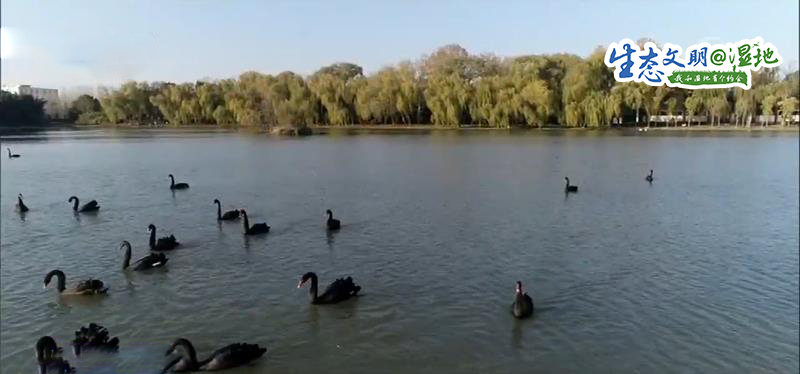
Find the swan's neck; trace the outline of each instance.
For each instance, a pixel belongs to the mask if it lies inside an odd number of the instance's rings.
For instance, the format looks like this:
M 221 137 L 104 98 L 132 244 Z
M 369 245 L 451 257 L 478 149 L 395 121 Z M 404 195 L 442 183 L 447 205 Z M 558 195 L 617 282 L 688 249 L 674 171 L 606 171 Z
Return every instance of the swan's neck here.
M 191 363 L 195 366 L 198 364 L 197 359 L 196 352 L 193 346 L 188 340 L 183 339 L 178 341 L 178 345 L 182 345 L 184 348 L 189 359 Z
M 570 184 L 569 179 L 564 180 L 566 181 L 566 186 L 569 186 Z
M 154 228 L 153 227 L 150 231 L 150 233 L 149 244 L 151 248 L 154 248 L 156 243 L 156 229 Z
M 9 157 L 12 155 L 11 150 L 10 152 L 10 148 L 7 148 L 8 153 Z
M 222 218 L 221 213 L 221 203 L 218 202 L 216 203 L 218 207 L 218 219 L 221 219 Z
M 127 269 L 130 265 L 131 253 L 131 248 L 129 247 L 127 247 L 125 251 L 124 259 L 123 264 L 123 269 Z
M 311 286 L 309 291 L 310 297 L 312 303 L 316 303 L 318 299 L 318 280 L 316 275 L 312 275 L 311 278 Z
M 243 212 L 242 214 L 243 216 L 243 223 L 245 231 L 248 231 L 250 227 L 249 224 L 249 222 L 247 214 Z
M 172 176 L 170 176 L 171 182 L 171 186 L 174 186 L 175 185 L 174 181 L 174 177 Z
M 47 279 L 48 282 L 54 275 L 57 279 L 57 288 L 59 292 L 63 292 L 66 288 L 65 283 L 66 285 L 65 274 L 62 272 L 57 270 L 48 274 Z
M 58 288 L 59 292 L 63 292 L 66 288 L 66 284 L 65 275 L 62 273 L 57 273 L 58 283 Z
M 333 218 L 332 212 L 328 212 L 328 216 L 329 216 L 328 220 L 332 220 Z
M 79 203 L 79 199 L 78 198 L 74 198 L 74 203 L 73 210 L 78 210 Z

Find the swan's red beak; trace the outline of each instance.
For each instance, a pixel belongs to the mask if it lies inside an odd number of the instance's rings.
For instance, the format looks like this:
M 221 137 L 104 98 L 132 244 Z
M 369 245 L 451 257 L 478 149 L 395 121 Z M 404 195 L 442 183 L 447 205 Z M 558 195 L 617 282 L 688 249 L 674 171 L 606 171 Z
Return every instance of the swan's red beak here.
M 298 282 L 297 288 L 302 288 L 304 284 L 307 281 L 302 280 Z

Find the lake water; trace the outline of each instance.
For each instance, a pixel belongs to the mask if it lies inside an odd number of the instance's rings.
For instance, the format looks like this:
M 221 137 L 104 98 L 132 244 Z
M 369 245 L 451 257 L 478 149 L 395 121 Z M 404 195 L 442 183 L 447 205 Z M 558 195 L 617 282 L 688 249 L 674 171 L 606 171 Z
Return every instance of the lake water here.
M 798 371 L 798 134 L 684 133 L 645 134 L 535 132 L 519 134 L 481 132 L 464 134 L 324 136 L 282 139 L 254 135 L 194 132 L 78 131 L 2 138 L 21 158 L 2 157 L 1 344 L 0 372 L 35 372 L 34 344 L 41 335 L 53 335 L 79 373 L 156 373 L 168 360 L 163 354 L 176 337 L 190 338 L 202 358 L 221 346 L 238 341 L 267 345 L 269 352 L 253 365 L 230 373 L 379 373 L 402 372 L 437 373 L 621 373 L 793 373 Z M 173 234 L 185 245 L 170 253 L 167 268 L 149 273 L 122 272 L 120 241 L 131 241 L 134 259 L 146 254 L 148 223 L 156 224 L 159 236 Z M 332 306 L 309 306 L 308 290 L 295 288 L 301 274 L 315 270 L 323 288 L 336 277 L 351 275 L 363 289 L 360 298 Z M 68 283 L 92 276 L 110 286 L 109 297 L 72 300 L 42 287 L 43 276 L 55 267 L 65 271 Z M 73 356 L 69 344 L 75 330 L 93 321 L 121 339 L 120 353 Z M 220 198 L 224 209 L 247 208 L 252 222 L 267 222 L 273 229 L 267 236 L 244 238 L 240 222 L 218 224 L 213 198 Z M 519 279 L 537 304 L 535 318 L 518 322 L 508 312 Z M 68 196 L 97 200 L 102 207 L 97 215 L 73 215 Z M 323 228 L 328 207 L 343 221 L 342 231 L 329 237 Z M 190 190 L 170 192 L 168 176 L 191 184 Z M 20 192 L 31 210 L 22 218 L 13 208 Z M 581 190 L 567 197 L 563 192 L 565 175 Z M 654 168 L 655 182 L 650 186 L 643 177 Z

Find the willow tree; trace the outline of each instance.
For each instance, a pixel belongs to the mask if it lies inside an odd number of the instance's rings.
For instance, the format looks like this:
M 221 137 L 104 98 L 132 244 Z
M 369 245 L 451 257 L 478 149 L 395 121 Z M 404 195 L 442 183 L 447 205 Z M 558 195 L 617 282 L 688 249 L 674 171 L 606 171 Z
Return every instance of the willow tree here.
M 471 86 L 469 82 L 455 73 L 447 75 L 436 74 L 428 78 L 427 85 L 424 95 L 428 106 L 431 112 L 431 120 L 434 125 L 456 127 L 468 121 L 468 107 L 472 93 Z
M 101 105 L 107 119 L 112 123 L 130 123 L 137 124 L 158 122 L 164 119 L 159 109 L 151 102 L 150 98 L 158 94 L 160 90 L 170 84 L 149 84 L 145 82 L 126 82 L 118 89 L 113 91 L 101 100 Z
M 595 127 L 603 126 L 608 124 L 610 116 L 608 115 L 606 97 L 602 92 L 594 90 L 588 93 L 585 99 L 583 100 L 585 121 L 588 126 Z
M 666 123 L 668 127 L 671 120 L 675 120 L 674 119 L 677 114 L 677 111 L 679 103 L 679 101 L 677 97 L 672 97 L 668 99 L 666 103 L 667 113 L 670 117 L 670 121 Z
M 375 123 L 379 124 L 396 123 L 401 116 L 398 109 L 398 100 L 401 94 L 401 85 L 397 70 L 393 67 L 387 67 L 372 75 L 359 84 L 356 97 L 356 109 L 358 116 L 362 123 Z
M 609 92 L 605 99 L 605 111 L 608 118 L 609 126 L 613 126 L 615 124 L 622 124 L 622 116 L 624 108 L 624 103 L 625 99 L 624 94 L 624 86 L 620 85 L 614 85 Z
M 730 111 L 730 106 L 728 101 L 724 90 L 717 90 L 718 92 L 712 97 L 708 101 L 709 113 L 711 117 L 710 123 L 713 127 L 715 119 L 717 126 L 719 126 L 722 118 L 728 115 Z
M 502 69 L 501 61 L 493 55 L 470 56 L 462 47 L 456 45 L 449 45 L 439 49 L 422 61 L 422 80 L 424 88 L 424 95 L 428 107 L 431 112 L 431 120 L 435 125 L 446 126 L 457 126 L 462 123 L 472 122 L 469 111 L 470 102 L 474 84 L 485 78 L 499 75 Z
M 225 99 L 226 107 L 234 119 L 237 124 L 247 127 L 262 127 L 268 123 L 267 112 L 267 105 L 260 90 L 263 91 L 264 77 L 259 73 L 250 72 L 240 75 L 238 82 L 232 85 L 229 90 L 225 93 Z
M 602 116 L 598 113 L 608 113 L 605 109 L 608 105 L 605 100 L 615 83 L 612 70 L 605 66 L 603 61 L 605 51 L 599 48 L 587 59 L 570 68 L 565 75 L 563 88 L 564 92 L 563 99 L 565 115 L 565 123 L 568 127 L 579 126 L 585 127 L 589 125 L 594 126 L 604 126 L 608 123 L 606 114 Z M 592 122 L 602 117 L 602 123 Z M 603 108 L 594 108 L 598 105 Z M 604 100 L 597 99 L 602 97 Z
M 753 115 L 755 115 L 758 104 L 757 92 L 755 89 L 745 90 L 737 87 L 734 92 L 735 96 L 734 112 L 736 115 L 736 123 L 737 127 L 740 121 L 743 127 L 746 120 L 746 126 L 750 128 Z
M 778 101 L 778 97 L 774 94 L 770 94 L 763 97 L 761 101 L 761 106 L 764 117 L 765 122 L 762 122 L 762 125 L 770 125 L 770 117 L 776 114 L 775 109 L 776 109 L 776 105 Z
M 508 77 L 514 88 L 513 103 L 516 115 L 520 120 L 521 124 L 540 127 L 549 121 L 549 117 L 560 110 L 554 103 L 561 101 L 555 99 L 554 93 L 551 89 L 551 85 L 560 86 L 560 82 L 556 83 L 543 79 L 546 77 L 553 78 L 549 75 L 554 71 L 543 72 L 549 61 L 543 61 L 539 58 L 523 59 L 518 59 L 509 60 L 507 71 L 504 75 Z
M 357 117 L 355 103 L 358 83 L 353 82 L 363 78 L 363 70 L 360 66 L 349 63 L 338 63 L 321 68 L 310 77 L 309 84 L 312 91 L 320 99 L 322 112 L 320 116 L 325 123 L 338 126 L 354 123 Z
M 556 55 L 532 56 L 530 59 L 535 68 L 538 79 L 545 83 L 549 93 L 550 101 L 548 105 L 548 117 L 547 121 L 553 123 L 564 123 L 564 113 L 562 97 L 564 81 L 568 68 L 581 62 L 581 58 L 575 55 L 567 54 L 554 54 Z
M 225 106 L 225 90 L 232 86 L 229 81 L 222 81 L 220 82 L 198 82 L 196 85 L 196 91 L 197 99 L 201 109 L 201 114 L 203 123 L 230 124 L 232 117 Z
M 703 104 L 704 100 L 697 92 L 701 90 L 696 90 L 693 94 L 688 97 L 685 102 L 686 113 L 688 114 L 689 118 L 689 126 L 691 126 L 695 115 L 697 115 L 703 108 Z
M 779 105 L 783 121 L 783 125 L 790 124 L 792 120 L 794 113 L 798 108 L 798 99 L 794 97 L 787 97 L 780 101 Z
M 425 100 L 421 84 L 422 83 L 420 78 L 421 74 L 415 66 L 409 62 L 404 62 L 399 64 L 395 70 L 398 86 L 397 95 L 395 103 L 397 111 L 406 124 L 417 123 L 421 123 L 421 116 L 422 110 L 425 105 Z
M 650 127 L 653 121 L 653 117 L 658 115 L 666 98 L 670 92 L 668 87 L 664 85 L 656 87 L 651 86 L 647 85 L 648 89 L 646 95 L 648 99 L 646 103 L 645 108 L 647 112 L 647 127 Z
M 274 116 L 274 124 L 281 125 L 289 125 L 300 127 L 317 122 L 317 116 L 318 112 L 317 103 L 313 94 L 303 78 L 291 72 L 284 72 L 271 80 L 266 101 L 271 107 L 271 111 Z
M 187 83 L 175 85 L 168 85 L 164 87 L 155 95 L 150 98 L 151 103 L 157 107 L 169 125 L 176 126 L 186 124 L 195 124 L 201 122 L 202 112 L 195 92 L 194 85 Z

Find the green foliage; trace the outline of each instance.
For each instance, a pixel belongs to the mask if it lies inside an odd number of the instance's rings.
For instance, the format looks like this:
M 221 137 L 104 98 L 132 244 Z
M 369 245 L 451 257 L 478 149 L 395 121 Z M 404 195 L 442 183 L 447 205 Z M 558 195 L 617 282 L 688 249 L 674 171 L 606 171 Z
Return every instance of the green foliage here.
M 68 118 L 74 121 L 78 119 L 81 115 L 91 113 L 101 112 L 102 108 L 99 100 L 92 96 L 84 94 L 75 99 L 70 106 Z
M 306 78 L 288 71 L 277 75 L 247 72 L 234 79 L 179 84 L 163 83 L 127 82 L 98 101 L 90 96 L 82 96 L 72 104 L 71 118 L 82 123 L 118 123 L 179 126 L 196 125 L 235 126 L 258 128 L 316 125 L 345 126 L 355 124 L 429 124 L 446 127 L 473 125 L 485 127 L 538 127 L 552 125 L 571 127 L 599 127 L 652 124 L 657 114 L 668 113 L 676 126 L 682 115 L 705 115 L 713 125 L 727 121 L 748 122 L 758 114 L 774 116 L 796 107 L 800 88 L 800 73 L 796 72 L 781 78 L 777 69 L 762 69 L 752 73 L 752 90 L 716 89 L 691 90 L 616 82 L 612 71 L 603 63 L 605 48 L 599 48 L 586 58 L 565 54 L 524 56 L 502 59 L 490 54 L 472 55 L 460 45 L 445 45 L 417 62 L 402 62 L 365 75 L 361 67 L 351 63 L 338 63 L 323 67 Z
M 790 121 L 791 116 L 793 116 L 798 109 L 798 99 L 794 97 L 789 97 L 782 100 L 779 104 L 780 109 L 782 118 L 783 118 L 784 124 Z
M 364 84 L 360 82 L 363 78 L 361 67 L 348 63 L 340 63 L 321 68 L 311 76 L 309 83 L 311 89 L 321 102 L 323 110 L 321 114 L 323 122 L 327 124 L 340 126 L 354 123 L 356 119 L 356 104 L 355 104 L 357 89 Z
M 109 122 L 105 115 L 102 111 L 94 111 L 92 112 L 88 112 L 80 114 L 75 121 L 75 123 L 85 125 L 101 125 Z
M 0 126 L 30 125 L 43 123 L 44 117 L 44 106 L 45 102 L 28 95 L 19 95 L 4 91 L 0 91 Z
M 102 99 L 101 104 L 103 111 L 111 124 L 117 124 L 121 123 L 140 124 L 147 124 L 162 123 L 164 118 L 161 111 L 151 102 L 151 98 L 159 93 L 159 91 L 173 85 L 171 84 L 149 84 L 145 82 L 127 82 L 118 89 Z

